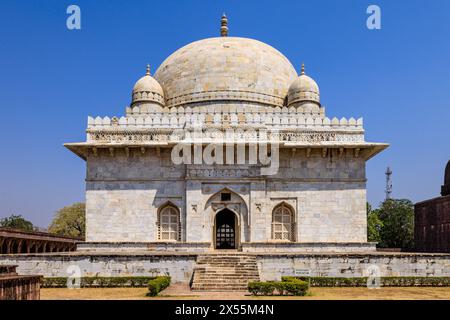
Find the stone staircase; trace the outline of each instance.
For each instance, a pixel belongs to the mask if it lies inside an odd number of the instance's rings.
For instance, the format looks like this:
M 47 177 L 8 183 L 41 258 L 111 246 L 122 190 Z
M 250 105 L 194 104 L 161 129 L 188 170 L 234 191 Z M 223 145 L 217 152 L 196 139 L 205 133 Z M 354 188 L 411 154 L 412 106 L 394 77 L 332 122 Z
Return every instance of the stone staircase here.
M 191 287 L 192 291 L 247 291 L 247 283 L 250 281 L 259 281 L 259 273 L 256 261 L 256 257 L 249 255 L 235 253 L 233 254 L 207 254 L 198 256 L 194 270 L 193 279 Z

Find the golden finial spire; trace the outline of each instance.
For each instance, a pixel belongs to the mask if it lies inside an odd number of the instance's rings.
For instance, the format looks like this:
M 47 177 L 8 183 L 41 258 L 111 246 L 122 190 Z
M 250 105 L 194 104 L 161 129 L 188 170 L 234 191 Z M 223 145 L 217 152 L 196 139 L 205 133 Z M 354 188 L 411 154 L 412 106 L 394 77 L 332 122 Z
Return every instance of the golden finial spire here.
M 150 66 L 151 65 L 147 64 L 146 75 L 150 76 Z
M 301 75 L 304 75 L 305 73 L 305 65 L 306 64 L 302 63 L 301 70 Z
M 224 12 L 221 19 L 221 27 L 220 32 L 221 30 L 221 36 L 224 37 L 228 36 L 228 21 L 226 16 Z

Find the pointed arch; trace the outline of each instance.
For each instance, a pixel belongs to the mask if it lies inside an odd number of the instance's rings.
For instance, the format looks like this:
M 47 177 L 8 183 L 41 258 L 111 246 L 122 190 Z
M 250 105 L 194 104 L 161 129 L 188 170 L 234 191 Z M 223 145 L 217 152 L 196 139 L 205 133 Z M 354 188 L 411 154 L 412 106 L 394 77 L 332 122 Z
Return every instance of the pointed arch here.
M 272 212 L 272 219 L 271 230 L 272 228 L 271 236 L 272 240 L 281 241 L 289 241 L 294 242 L 295 240 L 296 223 L 295 218 L 295 211 L 292 206 L 285 202 L 281 202 L 281 203 L 275 206 Z
M 216 214 L 222 210 L 227 209 L 233 212 L 237 218 L 236 224 L 237 242 L 250 242 L 249 213 L 248 205 L 243 196 L 228 186 L 224 186 L 218 191 L 213 193 L 206 202 L 204 207 L 204 211 L 207 215 L 207 225 L 211 227 L 211 235 L 213 240 L 215 237 Z M 223 193 L 229 193 L 230 197 L 226 199 L 221 198 Z
M 159 206 L 157 214 L 157 237 L 159 241 L 181 241 L 181 226 L 180 211 L 178 207 L 170 201 L 168 201 Z
M 229 193 L 235 196 L 241 202 L 246 205 L 246 203 L 242 196 L 231 188 L 227 186 L 212 194 L 206 202 L 205 205 L 205 210 L 210 204 L 210 202 L 217 198 L 220 195 L 224 193 Z

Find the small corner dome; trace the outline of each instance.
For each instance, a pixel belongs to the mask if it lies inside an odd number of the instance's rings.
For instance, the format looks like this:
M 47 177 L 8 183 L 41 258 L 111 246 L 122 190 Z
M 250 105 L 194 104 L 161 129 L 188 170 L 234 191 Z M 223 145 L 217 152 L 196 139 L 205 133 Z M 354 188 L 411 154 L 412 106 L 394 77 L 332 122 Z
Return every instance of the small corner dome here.
M 450 160 L 449 160 L 446 166 L 445 170 L 444 181 L 444 185 L 448 186 L 449 189 L 450 187 Z
M 450 195 L 450 159 L 447 164 L 445 169 L 444 184 L 441 188 L 441 194 L 442 196 L 446 196 Z
M 163 89 L 156 79 L 153 78 L 150 74 L 150 68 L 151 67 L 147 66 L 147 71 L 145 75 L 138 80 L 135 84 L 133 88 L 132 95 L 132 105 L 136 103 L 143 103 L 147 102 L 152 103 L 156 103 L 164 106 L 164 91 Z
M 289 88 L 288 93 L 288 97 L 287 102 L 289 106 L 295 103 L 310 102 L 317 103 L 320 107 L 320 93 L 319 88 L 316 82 L 310 77 L 305 74 L 304 65 L 302 63 L 302 68 L 301 75 L 295 79 Z

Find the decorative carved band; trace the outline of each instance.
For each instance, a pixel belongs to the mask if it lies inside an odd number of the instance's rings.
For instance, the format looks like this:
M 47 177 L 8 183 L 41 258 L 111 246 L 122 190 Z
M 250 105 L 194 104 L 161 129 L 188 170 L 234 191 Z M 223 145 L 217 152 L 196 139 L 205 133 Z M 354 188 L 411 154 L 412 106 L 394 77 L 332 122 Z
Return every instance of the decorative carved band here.
M 187 170 L 187 177 L 192 178 L 196 177 L 209 178 L 234 178 L 241 177 L 260 176 L 258 168 L 255 167 L 251 168 L 236 168 L 232 169 L 212 168 L 203 169 L 199 168 L 191 168 Z
M 203 142 L 205 143 L 230 141 L 219 138 L 225 136 L 224 129 L 218 130 L 218 136 L 213 135 L 204 129 L 200 136 L 196 136 L 187 131 L 185 132 L 167 129 L 163 130 L 137 130 L 133 131 L 127 130 L 87 130 L 87 142 L 140 144 L 148 142 L 166 142 L 170 143 L 189 142 Z M 311 142 L 315 143 L 320 142 L 364 142 L 364 135 L 362 132 L 328 131 L 299 131 L 284 131 L 278 132 L 266 131 L 267 137 L 267 142 Z M 257 140 L 263 142 L 258 132 L 254 130 L 244 130 L 240 133 L 236 133 L 233 137 L 233 141 L 238 142 L 247 142 Z
M 205 91 L 181 95 L 167 99 L 166 103 L 168 107 L 174 107 L 195 102 L 204 101 L 222 100 L 226 100 L 247 101 L 258 102 L 281 107 L 284 105 L 284 98 L 279 96 L 269 95 L 265 93 L 254 92 L 250 91 L 236 90 L 217 90 L 213 91 Z

